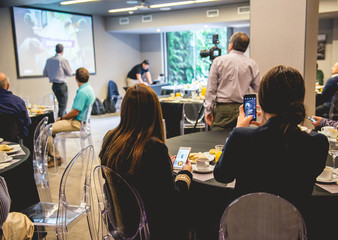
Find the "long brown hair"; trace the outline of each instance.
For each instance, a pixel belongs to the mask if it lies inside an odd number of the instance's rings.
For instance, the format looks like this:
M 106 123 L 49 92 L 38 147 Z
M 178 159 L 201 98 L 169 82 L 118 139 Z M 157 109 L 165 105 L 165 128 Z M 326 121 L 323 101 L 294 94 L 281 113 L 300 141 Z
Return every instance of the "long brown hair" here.
M 160 104 L 156 93 L 149 87 L 143 84 L 138 84 L 128 89 L 121 104 L 121 120 L 118 126 L 114 129 L 109 131 L 104 138 L 102 148 L 99 155 L 102 164 L 107 166 L 117 171 L 121 162 L 131 159 L 131 163 L 130 168 L 127 173 L 129 175 L 133 175 L 140 165 L 140 161 L 142 157 L 145 146 L 151 139 L 164 143 L 164 130 L 162 113 Z
M 287 135 L 295 130 L 299 130 L 297 125 L 303 121 L 305 117 L 305 110 L 304 103 L 305 89 L 303 77 L 295 68 L 279 65 L 269 70 L 263 77 L 260 83 L 258 95 L 261 108 L 264 112 L 277 115 L 277 116 L 282 122 L 281 128 L 285 135 Z

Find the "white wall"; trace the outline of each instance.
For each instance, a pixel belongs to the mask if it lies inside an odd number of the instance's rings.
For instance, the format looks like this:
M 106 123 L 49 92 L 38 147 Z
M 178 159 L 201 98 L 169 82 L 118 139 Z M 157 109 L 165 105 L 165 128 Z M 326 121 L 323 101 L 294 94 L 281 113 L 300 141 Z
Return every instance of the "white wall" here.
M 94 38 L 96 61 L 96 75 L 91 75 L 89 80 L 95 92 L 96 96 L 102 100 L 107 97 L 107 86 L 109 80 L 114 80 L 117 84 L 119 88 L 120 94 L 124 95 L 125 91 L 121 88 L 126 86 L 125 78 L 128 72 L 133 65 L 141 61 L 140 48 L 140 36 L 136 34 L 109 33 L 105 29 L 104 17 L 94 16 L 93 20 L 94 26 Z M 29 97 L 32 104 L 39 104 L 41 97 L 47 93 L 52 92 L 50 83 L 47 78 L 29 78 L 19 79 L 17 78 L 15 57 L 14 44 L 12 30 L 12 23 L 9 8 L 0 8 L 0 32 L 2 33 L 0 49 L 1 54 L 0 61 L 0 71 L 6 74 L 10 79 L 10 89 L 15 95 L 19 95 L 23 97 Z M 68 104 L 68 110 L 70 109 L 78 87 L 73 77 L 68 77 L 68 84 L 69 97 Z
M 153 80 L 157 78 L 160 73 L 164 73 L 162 67 L 162 61 L 161 40 L 161 36 L 160 32 L 155 34 L 144 34 L 140 36 L 141 54 L 141 60 L 146 59 L 150 60 L 151 64 L 149 70 L 151 74 Z

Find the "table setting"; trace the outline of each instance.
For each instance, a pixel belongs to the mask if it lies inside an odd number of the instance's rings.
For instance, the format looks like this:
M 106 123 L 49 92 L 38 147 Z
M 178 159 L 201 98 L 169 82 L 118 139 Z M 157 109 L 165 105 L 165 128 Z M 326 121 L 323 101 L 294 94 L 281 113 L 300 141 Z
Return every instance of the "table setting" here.
M 53 109 L 51 106 L 41 105 L 29 105 L 31 104 L 27 105 L 27 109 L 29 116 L 29 117 L 33 117 L 40 114 L 44 114 Z
M 0 170 L 4 169 L 22 160 L 21 159 L 19 156 L 21 156 L 25 155 L 25 153 L 19 144 L 14 144 L 10 142 L 5 141 L 1 138 L 2 141 L 0 141 Z

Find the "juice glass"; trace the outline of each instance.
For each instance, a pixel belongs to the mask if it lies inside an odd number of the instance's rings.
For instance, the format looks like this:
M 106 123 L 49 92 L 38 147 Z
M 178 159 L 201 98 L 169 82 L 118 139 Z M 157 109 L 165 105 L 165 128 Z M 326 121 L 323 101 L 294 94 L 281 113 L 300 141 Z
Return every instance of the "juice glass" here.
M 215 148 L 215 162 L 217 162 L 222 153 L 223 147 L 223 145 L 216 145 Z

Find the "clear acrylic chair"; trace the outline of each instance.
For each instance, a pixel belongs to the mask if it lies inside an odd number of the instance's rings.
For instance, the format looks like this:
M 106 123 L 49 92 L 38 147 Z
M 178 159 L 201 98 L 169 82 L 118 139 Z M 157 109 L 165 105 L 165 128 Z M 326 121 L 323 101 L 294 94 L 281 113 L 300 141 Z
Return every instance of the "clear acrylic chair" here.
M 79 221 L 80 217 L 86 215 L 90 235 L 91 239 L 97 239 L 97 231 L 94 217 L 92 207 L 91 178 L 93 161 L 93 148 L 91 145 L 80 151 L 68 164 L 61 178 L 59 192 L 59 197 L 58 202 L 40 202 L 24 210 L 23 213 L 27 215 L 34 224 L 38 237 L 38 239 L 42 239 L 47 232 L 54 231 L 58 240 L 62 240 L 67 239 L 67 235 L 70 229 Z
M 143 202 L 140 196 L 134 188 L 123 178 L 118 174 L 109 168 L 101 165 L 95 167 L 93 176 L 98 202 L 99 210 L 101 214 L 99 218 L 99 239 L 105 239 L 124 240 L 141 239 L 148 240 L 150 237 L 149 229 L 147 219 Z
M 278 196 L 267 193 L 252 193 L 240 197 L 234 200 L 225 210 L 220 223 L 219 239 L 224 240 L 248 240 L 246 239 L 255 240 L 306 240 L 307 238 L 306 227 L 303 218 L 295 206 L 286 200 Z
M 55 121 L 58 117 L 58 102 L 56 96 L 52 93 L 50 93 L 42 97 L 40 101 L 40 105 L 43 105 L 48 107 L 52 109 L 53 111 L 54 119 Z
M 33 140 L 34 148 L 34 152 L 35 150 L 35 144 L 37 141 L 40 135 L 40 134 L 45 127 L 47 126 L 48 122 L 48 116 L 45 116 L 44 118 L 40 120 L 40 121 L 37 125 L 34 131 Z
M 56 134 L 53 140 L 54 160 L 55 171 L 57 172 L 57 164 L 56 153 L 57 149 L 62 151 L 59 151 L 63 160 L 66 161 L 67 157 L 66 144 L 66 140 L 69 139 L 79 139 L 80 141 L 81 149 L 82 149 L 89 145 L 93 145 L 92 138 L 91 129 L 90 118 L 91 114 L 92 106 L 90 103 L 89 105 L 86 109 L 83 114 L 84 117 L 82 118 L 81 123 L 80 131 L 67 132 L 63 132 Z M 61 148 L 59 148 L 60 143 L 61 144 Z M 86 144 L 86 141 L 88 141 L 88 144 Z
M 180 130 L 180 134 L 184 136 L 184 130 L 190 128 L 188 129 L 192 129 L 194 128 L 202 130 L 203 129 L 207 129 L 207 125 L 204 121 L 204 116 L 203 105 L 200 103 L 184 103 L 183 106 L 183 110 Z
M 45 119 L 42 119 L 36 129 L 35 134 L 39 131 L 40 132 L 36 140 L 34 140 L 33 166 L 34 173 L 34 177 L 38 192 L 39 196 L 41 202 L 52 202 L 50 187 L 49 183 L 48 162 L 48 142 L 49 144 L 48 138 L 51 137 L 52 129 L 52 124 L 48 124 L 47 126 L 43 127 Z

